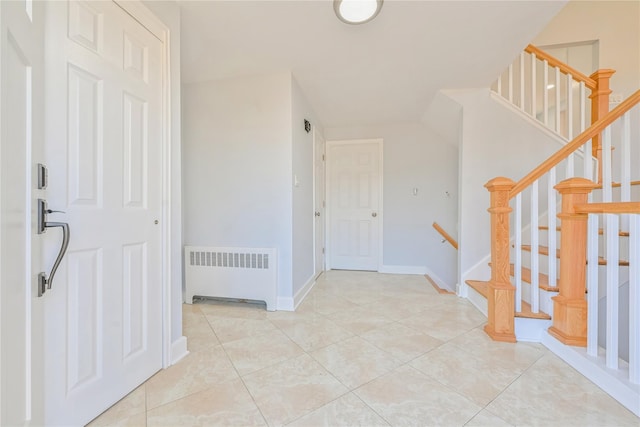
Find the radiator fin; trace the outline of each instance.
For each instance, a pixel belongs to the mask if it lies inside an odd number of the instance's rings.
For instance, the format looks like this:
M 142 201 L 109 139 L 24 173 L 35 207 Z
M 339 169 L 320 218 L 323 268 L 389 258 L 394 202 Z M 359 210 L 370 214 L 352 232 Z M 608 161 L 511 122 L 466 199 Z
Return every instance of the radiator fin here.
M 189 254 L 190 266 L 212 267 L 243 268 L 258 269 L 269 269 L 269 253 L 243 253 L 221 252 L 197 251 L 191 251 Z

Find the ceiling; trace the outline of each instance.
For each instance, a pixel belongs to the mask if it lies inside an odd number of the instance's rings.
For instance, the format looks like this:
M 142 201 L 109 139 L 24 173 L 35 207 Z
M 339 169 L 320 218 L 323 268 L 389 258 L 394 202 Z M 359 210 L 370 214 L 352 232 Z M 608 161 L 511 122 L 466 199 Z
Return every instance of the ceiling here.
M 418 122 L 439 90 L 479 87 L 487 87 L 496 77 L 566 3 L 562 1 L 421 1 L 385 0 L 382 10 L 374 20 L 362 25 L 347 25 L 336 19 L 331 0 L 253 1 L 182 1 L 181 47 L 183 83 L 189 83 L 290 70 L 325 127 Z

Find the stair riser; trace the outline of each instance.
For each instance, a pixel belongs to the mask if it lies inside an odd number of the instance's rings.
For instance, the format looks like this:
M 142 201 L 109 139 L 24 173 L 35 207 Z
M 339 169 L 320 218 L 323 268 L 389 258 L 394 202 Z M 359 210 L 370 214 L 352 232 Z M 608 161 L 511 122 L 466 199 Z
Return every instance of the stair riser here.
M 541 342 L 543 334 L 552 324 L 551 320 L 523 318 L 515 318 L 515 332 L 517 341 L 534 342 Z
M 540 310 L 541 311 L 548 314 L 553 315 L 553 302 L 551 298 L 559 293 L 553 292 L 549 292 L 544 290 L 540 290 L 539 298 Z M 531 297 L 531 285 L 528 283 L 522 283 L 522 300 L 530 304 L 532 300 Z

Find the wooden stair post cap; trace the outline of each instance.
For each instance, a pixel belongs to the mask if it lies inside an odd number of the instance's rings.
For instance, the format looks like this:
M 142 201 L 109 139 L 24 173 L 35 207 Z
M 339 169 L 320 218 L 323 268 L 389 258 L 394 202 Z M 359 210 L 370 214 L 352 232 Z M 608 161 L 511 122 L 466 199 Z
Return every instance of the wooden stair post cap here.
M 512 180 L 508 178 L 504 177 L 496 177 L 487 182 L 484 186 L 491 192 L 496 191 L 500 191 L 509 190 L 514 187 L 516 183 Z
M 606 95 L 610 95 L 612 92 L 609 81 L 611 77 L 616 71 L 612 69 L 600 69 L 592 73 L 589 77 L 597 83 L 596 87 L 589 96 L 590 99 L 594 99 L 600 96 Z
M 609 77 L 613 75 L 616 71 L 613 69 L 598 69 L 589 76 L 591 78 L 595 80 L 599 77 Z
M 597 184 L 590 180 L 583 178 L 574 177 L 562 181 L 553 187 L 562 194 L 570 193 L 573 194 L 586 193 L 586 194 L 590 193 L 593 189 L 597 187 Z

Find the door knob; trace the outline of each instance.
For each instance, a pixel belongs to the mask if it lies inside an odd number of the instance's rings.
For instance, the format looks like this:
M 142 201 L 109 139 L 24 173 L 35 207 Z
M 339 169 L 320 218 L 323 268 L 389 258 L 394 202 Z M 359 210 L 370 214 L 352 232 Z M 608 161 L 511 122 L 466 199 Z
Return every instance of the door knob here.
M 315 212 L 315 216 L 318 217 L 320 217 L 320 212 L 316 211 L 318 212 Z
M 373 216 L 371 217 L 375 217 L 373 218 L 377 217 L 377 213 L 375 212 L 374 211 L 371 215 Z
M 39 273 L 37 278 L 38 282 L 38 297 L 43 296 L 47 289 L 51 289 L 55 274 L 67 250 L 70 238 L 69 224 L 68 223 L 47 221 L 46 215 L 55 212 L 65 213 L 62 211 L 56 211 L 47 208 L 46 200 L 38 199 L 38 234 L 41 234 L 45 232 L 47 228 L 54 228 L 58 227 L 62 229 L 63 235 L 62 245 L 50 273 L 48 277 L 45 272 Z

